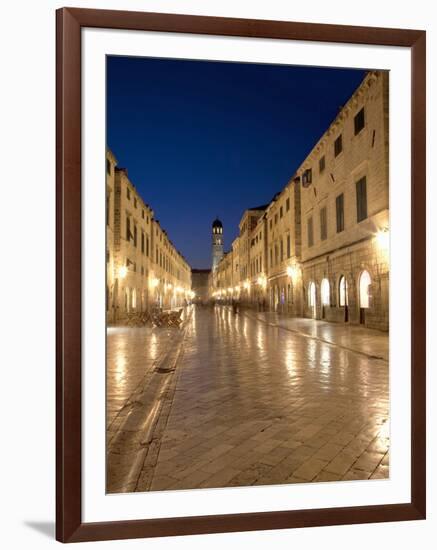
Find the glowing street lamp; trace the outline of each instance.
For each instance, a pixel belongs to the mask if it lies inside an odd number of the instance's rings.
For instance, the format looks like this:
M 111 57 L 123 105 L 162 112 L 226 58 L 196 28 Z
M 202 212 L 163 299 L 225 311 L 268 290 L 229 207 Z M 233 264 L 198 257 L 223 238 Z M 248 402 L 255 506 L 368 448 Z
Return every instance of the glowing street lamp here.
M 257 282 L 262 288 L 266 288 L 267 282 L 266 277 L 264 276 L 260 276 L 259 278 L 258 276 Z
M 123 265 L 119 267 L 118 274 L 120 279 L 124 279 L 126 277 L 128 270 L 126 266 L 124 265 Z
M 298 267 L 294 266 L 296 265 L 290 265 L 292 266 L 288 266 L 286 272 L 287 270 L 287 276 L 294 281 L 298 276 Z
M 378 245 L 381 250 L 386 251 L 389 249 L 389 232 L 388 228 L 386 228 L 379 230 L 376 234 L 376 240 Z

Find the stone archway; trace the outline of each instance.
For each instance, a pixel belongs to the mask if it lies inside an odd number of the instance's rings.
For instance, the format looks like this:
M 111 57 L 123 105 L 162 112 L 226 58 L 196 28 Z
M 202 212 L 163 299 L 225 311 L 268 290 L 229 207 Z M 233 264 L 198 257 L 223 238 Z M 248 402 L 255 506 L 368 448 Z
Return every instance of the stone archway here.
M 370 293 L 371 277 L 368 271 L 364 269 L 361 273 L 359 277 L 359 314 L 360 324 L 365 324 L 366 311 L 370 306 Z
M 327 278 L 323 278 L 321 282 L 321 300 L 322 316 L 323 320 L 325 318 L 326 314 L 325 308 L 330 306 L 330 288 L 329 281 Z
M 349 317 L 349 313 L 348 309 L 349 305 L 348 294 L 348 285 L 346 277 L 343 275 L 341 275 L 339 281 L 338 287 L 339 297 L 339 306 L 344 308 L 344 321 L 348 323 Z
M 315 282 L 311 281 L 308 288 L 308 305 L 310 309 L 312 318 L 315 319 L 316 317 L 317 310 L 316 309 L 316 287 Z

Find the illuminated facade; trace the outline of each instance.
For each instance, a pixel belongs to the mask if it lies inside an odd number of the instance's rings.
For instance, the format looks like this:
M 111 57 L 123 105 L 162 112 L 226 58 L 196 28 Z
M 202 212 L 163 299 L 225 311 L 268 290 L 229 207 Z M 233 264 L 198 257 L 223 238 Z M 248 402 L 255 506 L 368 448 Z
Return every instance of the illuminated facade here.
M 145 311 L 155 307 L 166 309 L 183 306 L 191 297 L 191 268 L 183 257 L 177 250 L 156 218 L 153 210 L 141 197 L 128 177 L 127 170 L 117 167 L 117 162 L 112 152 L 107 150 L 107 202 L 106 206 L 107 234 L 106 270 L 107 276 L 106 300 L 107 318 L 110 323 L 126 318 L 128 313 Z
M 389 219 L 388 112 L 388 72 L 370 72 L 299 168 L 296 175 L 301 178 L 302 253 L 304 316 L 320 319 L 365 325 L 369 327 L 387 330 L 389 325 L 389 264 L 388 241 Z
M 389 193 L 388 140 L 388 73 L 379 71 L 370 71 L 361 84 L 300 166 L 291 180 L 266 206 L 257 211 L 246 210 L 239 225 L 238 257 L 233 249 L 233 262 L 239 264 L 239 282 L 236 286 L 234 271 L 231 287 L 240 289 L 240 302 L 253 306 L 264 307 L 286 314 L 362 325 L 388 331 L 389 323 Z M 211 280 L 211 293 L 216 297 L 223 292 L 216 284 L 226 276 Z M 229 271 L 227 260 L 226 266 L 220 262 L 217 267 L 218 272 Z

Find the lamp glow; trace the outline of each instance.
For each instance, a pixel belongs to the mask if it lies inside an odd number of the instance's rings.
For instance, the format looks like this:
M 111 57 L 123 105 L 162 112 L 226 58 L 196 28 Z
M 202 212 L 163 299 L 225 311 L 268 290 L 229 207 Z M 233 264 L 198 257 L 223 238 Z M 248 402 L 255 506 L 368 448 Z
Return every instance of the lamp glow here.
M 380 249 L 385 251 L 388 250 L 389 246 L 389 232 L 387 228 L 381 230 L 379 230 L 376 235 L 376 240 Z
M 118 274 L 120 278 L 120 279 L 124 279 L 126 276 L 128 271 L 126 266 L 123 265 L 119 267 Z
M 265 288 L 267 284 L 267 280 L 265 276 L 260 276 L 259 278 L 258 276 L 257 282 L 261 287 Z
M 298 272 L 298 267 L 294 265 L 290 265 L 292 266 L 288 266 L 286 272 L 287 270 L 287 276 L 292 279 L 294 280 L 298 277 L 299 271 Z

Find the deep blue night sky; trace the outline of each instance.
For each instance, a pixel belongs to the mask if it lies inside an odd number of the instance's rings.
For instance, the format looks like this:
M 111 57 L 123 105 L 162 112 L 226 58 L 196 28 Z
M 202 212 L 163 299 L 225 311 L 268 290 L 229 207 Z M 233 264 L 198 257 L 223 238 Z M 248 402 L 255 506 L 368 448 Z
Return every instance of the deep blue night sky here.
M 364 71 L 271 65 L 116 57 L 107 57 L 107 141 L 118 161 L 119 166 L 128 168 L 129 177 L 145 201 L 151 205 L 162 226 L 193 268 L 208 268 L 211 264 L 211 224 L 216 215 L 223 221 L 226 251 L 237 234 L 239 219 L 246 208 L 269 202 L 275 193 L 281 190 L 364 77 Z

